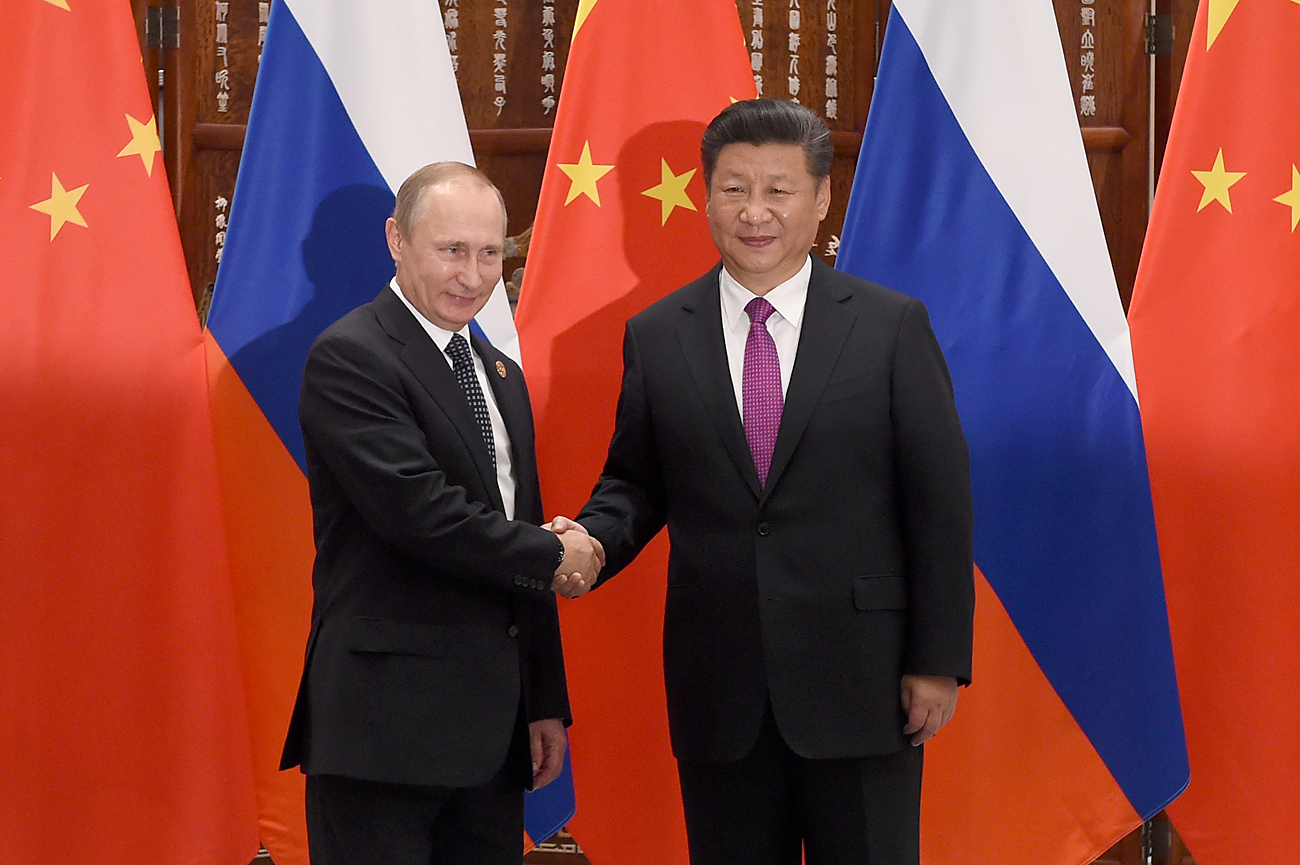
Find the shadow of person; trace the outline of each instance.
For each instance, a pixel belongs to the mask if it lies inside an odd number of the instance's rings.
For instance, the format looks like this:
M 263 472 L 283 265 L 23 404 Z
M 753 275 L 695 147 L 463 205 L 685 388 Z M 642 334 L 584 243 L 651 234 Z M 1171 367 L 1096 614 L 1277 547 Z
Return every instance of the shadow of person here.
M 325 328 L 356 307 L 374 298 L 395 272 L 386 241 L 383 228 L 396 200 L 388 188 L 365 184 L 355 184 L 339 188 L 322 200 L 313 215 L 310 230 L 299 246 L 300 268 L 287 268 L 287 285 L 268 284 L 264 290 L 292 299 L 307 299 L 290 320 L 272 329 L 240 348 L 229 360 L 283 442 L 300 466 L 304 466 L 305 456 L 297 414 L 298 396 L 306 357 L 314 340 Z

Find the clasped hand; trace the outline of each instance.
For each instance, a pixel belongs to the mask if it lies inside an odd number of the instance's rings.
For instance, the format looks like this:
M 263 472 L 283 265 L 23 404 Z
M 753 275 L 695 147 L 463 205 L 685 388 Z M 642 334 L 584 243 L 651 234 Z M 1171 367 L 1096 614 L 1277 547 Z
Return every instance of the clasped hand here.
M 576 598 L 587 592 L 594 586 L 599 574 L 605 563 L 605 556 L 603 548 L 599 541 L 589 535 L 581 524 L 563 517 L 557 517 L 543 527 L 557 534 L 564 546 L 565 556 L 553 575 L 552 590 L 565 598 Z

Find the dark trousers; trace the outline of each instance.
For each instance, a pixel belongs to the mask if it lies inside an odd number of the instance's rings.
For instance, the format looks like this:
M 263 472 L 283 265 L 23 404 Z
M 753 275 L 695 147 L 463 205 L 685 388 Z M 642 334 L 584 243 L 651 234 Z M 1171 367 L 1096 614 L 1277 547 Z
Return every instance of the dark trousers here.
M 782 738 L 769 708 L 754 750 L 739 761 L 719 763 L 678 762 L 691 863 L 697 865 L 799 865 L 802 852 L 808 865 L 916 865 L 919 861 L 919 819 L 923 748 L 909 747 L 895 754 L 860 758 L 812 760 L 795 755 Z
M 329 775 L 308 775 L 306 781 L 306 811 L 310 861 L 317 865 L 519 865 L 523 854 L 523 788 L 513 772 L 503 771 L 488 783 L 476 788 L 452 788 L 379 783 Z

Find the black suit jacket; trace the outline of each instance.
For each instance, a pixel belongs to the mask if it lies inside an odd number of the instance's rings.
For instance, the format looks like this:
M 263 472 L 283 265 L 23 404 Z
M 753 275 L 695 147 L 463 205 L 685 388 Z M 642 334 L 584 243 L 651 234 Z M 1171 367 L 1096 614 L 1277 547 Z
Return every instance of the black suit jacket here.
M 569 716 L 555 600 L 549 588 L 560 545 L 544 528 L 534 449 L 534 432 L 525 381 L 517 365 L 485 343 L 475 339 L 510 437 L 517 485 L 514 521 L 506 520 L 494 469 L 474 416 L 449 364 L 400 299 L 387 286 L 374 301 L 351 312 L 321 334 L 308 354 L 300 401 L 317 550 L 313 574 L 314 604 L 305 667 L 281 766 L 383 782 L 464 787 L 486 783 L 502 766 L 513 740 L 521 781 L 532 782 L 521 716 L 528 721 Z
M 624 375 L 615 429 L 603 474 L 579 519 L 604 545 L 609 560 L 602 581 L 623 568 L 666 523 L 671 541 L 664 633 L 664 662 L 671 736 L 677 758 L 702 762 L 738 759 L 753 745 L 769 698 L 780 731 L 794 752 L 813 759 L 890 753 L 905 746 L 899 686 L 904 673 L 945 675 L 969 682 L 973 615 L 972 514 L 967 450 L 956 412 L 947 368 L 921 302 L 834 270 L 814 259 L 799 343 L 767 484 L 760 488 L 738 410 L 723 341 L 717 268 L 628 321 L 624 346 Z

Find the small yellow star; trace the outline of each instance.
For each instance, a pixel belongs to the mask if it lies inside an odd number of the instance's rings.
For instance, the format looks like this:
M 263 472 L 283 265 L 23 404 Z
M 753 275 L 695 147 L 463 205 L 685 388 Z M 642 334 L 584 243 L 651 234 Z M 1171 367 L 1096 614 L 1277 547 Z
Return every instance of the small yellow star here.
M 131 141 L 117 154 L 118 158 L 133 155 L 139 155 L 143 163 L 148 176 L 151 176 L 156 154 L 161 150 L 160 142 L 157 130 L 155 117 L 150 116 L 147 124 L 139 121 L 127 113 L 126 118 L 132 137 Z
M 1292 170 L 1292 186 L 1290 190 L 1275 198 L 1274 201 L 1291 207 L 1291 229 L 1293 233 L 1300 222 L 1300 171 L 1293 163 Z M 1300 0 L 1294 1 L 1300 4 Z
M 1237 6 L 1240 0 L 1209 0 L 1209 7 L 1207 21 L 1207 50 L 1213 45 L 1229 18 Z
M 614 168 L 613 165 L 593 164 L 590 151 L 590 143 L 586 140 L 578 164 L 556 164 L 570 179 L 572 183 L 564 204 L 567 205 L 580 195 L 585 194 L 599 207 L 600 201 L 597 181 Z
M 50 240 L 53 240 L 65 223 L 71 223 L 87 228 L 87 224 L 77 208 L 77 204 L 90 184 L 71 190 L 65 190 L 56 174 L 52 174 L 52 183 L 51 198 L 30 206 L 30 208 L 51 216 Z
M 692 211 L 698 210 L 686 192 L 686 187 L 695 173 L 695 169 L 689 170 L 680 176 L 674 174 L 665 160 L 661 158 L 661 184 L 644 191 L 641 194 L 661 201 L 661 225 L 665 224 L 670 215 L 676 207 L 682 207 Z
M 45 0 L 50 4 L 67 11 L 70 11 L 70 8 L 67 3 L 67 0 Z
M 1204 186 L 1204 192 L 1197 209 L 1198 213 L 1212 201 L 1218 201 L 1230 214 L 1232 210 L 1229 194 L 1229 189 L 1236 183 L 1245 176 L 1246 172 L 1231 172 L 1224 170 L 1223 149 L 1219 149 L 1212 170 L 1208 171 L 1192 171 L 1193 176 Z

